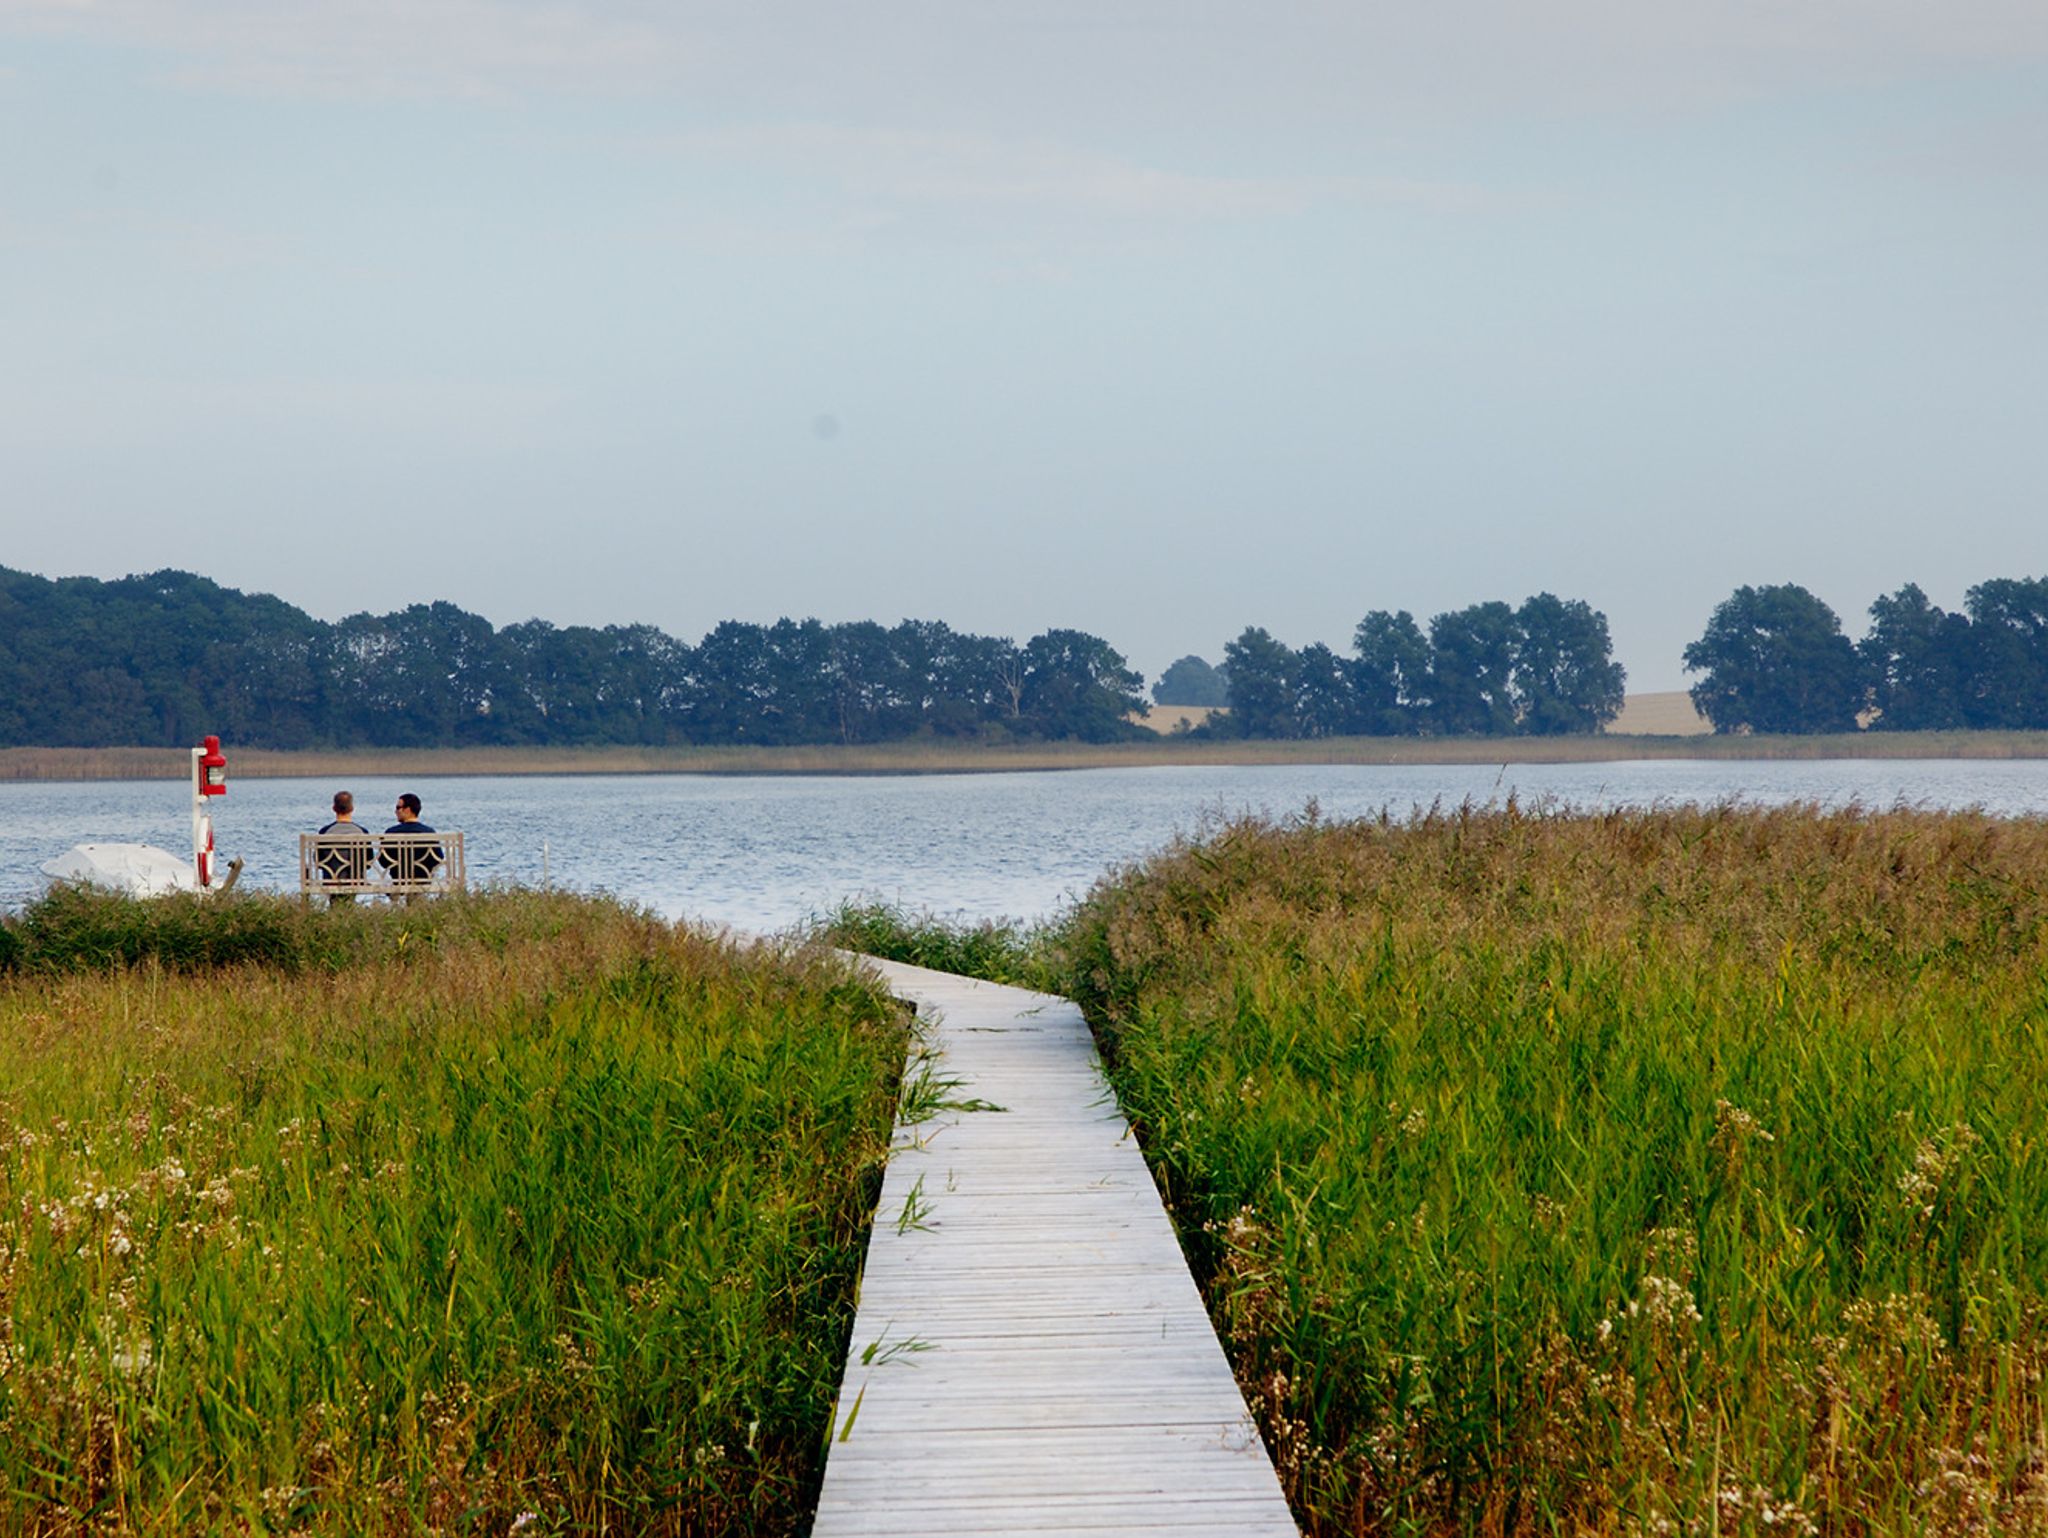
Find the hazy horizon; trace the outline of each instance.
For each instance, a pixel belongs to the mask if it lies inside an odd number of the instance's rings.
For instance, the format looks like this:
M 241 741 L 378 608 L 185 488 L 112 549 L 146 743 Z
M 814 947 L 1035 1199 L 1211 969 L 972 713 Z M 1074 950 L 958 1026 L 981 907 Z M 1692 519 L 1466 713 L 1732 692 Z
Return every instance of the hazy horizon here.
M 1684 688 L 1679 652 L 1737 584 L 1803 583 L 1860 635 L 1871 600 L 1912 580 L 1948 608 L 1977 580 L 2048 573 L 2048 438 L 2035 421 L 2048 377 L 2048 9 L 2011 0 L 1934 11 L 1893 0 L 1657 11 L 1578 0 L 1544 8 L 1013 3 L 839 7 L 430 0 L 396 10 L 357 0 L 0 0 L 0 563 L 55 577 L 183 568 L 335 618 L 443 597 L 500 623 L 651 623 L 691 641 L 722 618 L 927 619 L 1018 638 L 1058 625 L 1105 636 L 1147 677 L 1252 625 L 1343 649 L 1367 609 L 1442 610 L 1548 590 L 1605 611 L 1633 693 Z

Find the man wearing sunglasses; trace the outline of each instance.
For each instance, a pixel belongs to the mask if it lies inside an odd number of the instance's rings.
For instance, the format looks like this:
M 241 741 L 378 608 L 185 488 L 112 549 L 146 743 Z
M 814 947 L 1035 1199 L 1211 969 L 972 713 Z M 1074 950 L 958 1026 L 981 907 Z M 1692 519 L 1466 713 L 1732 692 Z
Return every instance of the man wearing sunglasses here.
M 414 838 L 405 839 L 380 846 L 378 859 L 389 873 L 394 888 L 424 889 L 443 858 L 442 846 L 436 841 Z M 396 806 L 397 823 L 385 830 L 387 835 L 422 835 L 435 833 L 434 829 L 420 820 L 421 798 L 409 792 L 399 796 Z

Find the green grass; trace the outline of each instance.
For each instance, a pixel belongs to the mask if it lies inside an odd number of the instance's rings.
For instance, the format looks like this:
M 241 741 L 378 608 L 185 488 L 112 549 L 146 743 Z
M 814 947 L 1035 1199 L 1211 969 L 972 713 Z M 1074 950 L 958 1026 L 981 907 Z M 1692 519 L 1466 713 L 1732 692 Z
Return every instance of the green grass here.
M 815 926 L 819 939 L 835 946 L 891 960 L 1043 991 L 1054 991 L 1066 983 L 1055 927 L 1005 920 L 958 923 L 884 902 L 848 901 Z
M 417 904 L 398 913 L 382 904 L 318 907 L 269 893 L 175 894 L 144 902 L 85 884 L 60 883 L 11 919 L 0 920 L 0 971 L 18 969 L 44 975 L 108 969 L 154 963 L 174 972 L 204 972 L 241 964 L 261 965 L 289 972 L 332 971 L 376 961 L 390 948 L 432 948 L 447 934 L 459 944 L 505 944 L 517 927 L 525 939 L 589 917 L 588 912 L 573 905 L 553 909 L 543 902 L 467 901 Z
M 24 916 L 17 966 L 0 995 L 0 1532 L 801 1532 L 813 1501 L 905 1045 L 901 1018 L 879 992 L 821 954 L 737 950 L 612 904 L 551 894 L 512 894 L 377 912 L 307 914 L 288 903 L 167 906 L 61 898 Z
M 2014 1532 L 2048 1527 L 2043 1381 L 2048 1344 L 2048 825 L 1959 815 L 1710 809 L 1529 816 L 1512 807 L 1390 823 L 1230 827 L 1098 887 L 1068 927 L 1071 979 L 1111 1050 L 1114 1078 L 1180 1219 L 1227 1346 L 1304 1523 L 1316 1532 Z
M 1956 815 L 1711 808 L 1533 815 L 1512 806 L 1346 824 L 1231 824 L 1109 877 L 1035 950 L 1086 1007 L 1298 1516 L 1313 1534 L 1888 1534 L 2048 1532 L 2048 823 Z

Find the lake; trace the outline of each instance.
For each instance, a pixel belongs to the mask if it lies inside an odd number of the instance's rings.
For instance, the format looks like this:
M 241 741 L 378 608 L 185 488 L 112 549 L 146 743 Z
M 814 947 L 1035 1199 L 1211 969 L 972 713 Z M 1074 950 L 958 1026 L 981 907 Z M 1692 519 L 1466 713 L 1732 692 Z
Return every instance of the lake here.
M 1139 857 L 1210 816 L 1252 811 L 1289 816 L 1315 798 L 1327 818 L 1518 796 L 1588 808 L 1725 799 L 1983 808 L 2004 815 L 2048 815 L 2048 760 L 1669 761 L 1550 765 L 1166 767 L 963 775 L 714 777 L 681 775 L 353 779 L 363 823 L 386 827 L 398 792 L 419 792 L 430 824 L 465 831 L 473 880 L 606 889 L 667 914 L 763 930 L 783 929 L 850 896 L 877 896 L 941 914 L 974 918 L 1044 916 L 1085 891 L 1107 867 Z M 0 783 L 0 904 L 16 906 L 40 888 L 39 865 L 76 842 L 146 841 L 180 853 L 188 846 L 189 793 L 181 781 L 67 783 Z M 213 814 L 221 857 L 244 856 L 246 882 L 282 890 L 296 883 L 297 834 L 323 825 L 334 784 L 301 779 L 237 780 Z

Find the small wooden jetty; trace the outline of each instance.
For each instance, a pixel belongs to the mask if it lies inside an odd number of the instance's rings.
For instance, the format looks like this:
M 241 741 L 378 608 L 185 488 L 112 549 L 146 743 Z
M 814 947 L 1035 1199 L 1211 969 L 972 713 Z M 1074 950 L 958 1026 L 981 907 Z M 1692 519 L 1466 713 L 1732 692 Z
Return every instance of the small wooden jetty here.
M 1220 1538 L 1295 1538 L 1297 1531 L 1136 1143 L 1107 1086 L 1079 1008 L 1063 999 L 894 963 L 870 963 L 931 1024 L 906 1099 L 872 1232 L 814 1531 L 816 1538 L 994 1535 Z

